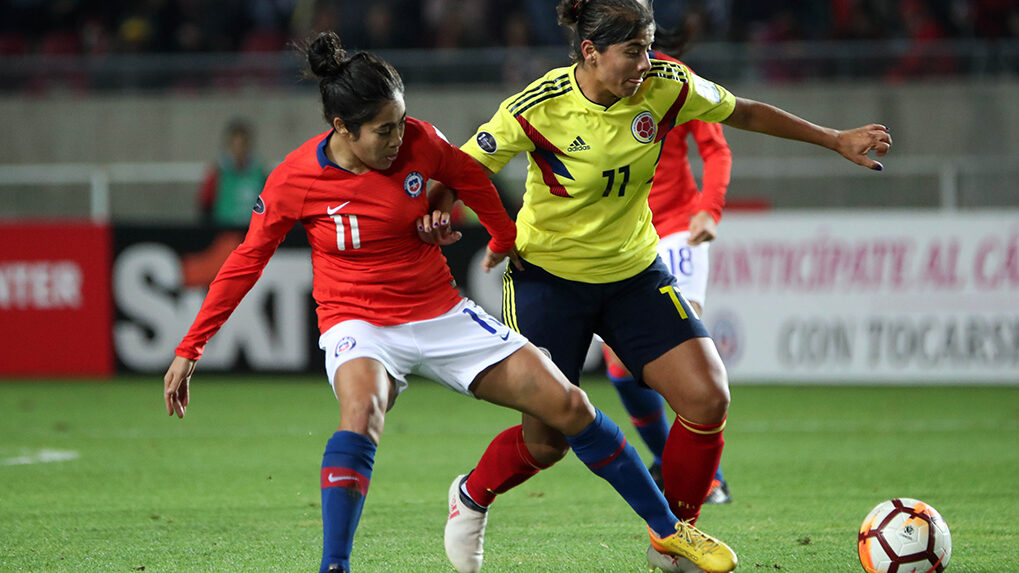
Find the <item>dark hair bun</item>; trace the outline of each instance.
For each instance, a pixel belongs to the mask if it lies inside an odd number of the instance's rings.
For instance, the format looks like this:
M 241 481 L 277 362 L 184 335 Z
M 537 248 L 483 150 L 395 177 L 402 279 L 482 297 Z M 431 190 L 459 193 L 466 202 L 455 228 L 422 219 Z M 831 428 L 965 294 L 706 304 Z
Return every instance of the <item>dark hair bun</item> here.
M 579 20 L 580 14 L 588 0 L 561 0 L 557 10 L 560 24 L 568 26 L 575 25 Z
M 338 75 L 349 62 L 346 52 L 342 47 L 339 36 L 333 32 L 321 32 L 310 44 L 307 49 L 307 59 L 311 71 L 315 76 L 323 78 Z

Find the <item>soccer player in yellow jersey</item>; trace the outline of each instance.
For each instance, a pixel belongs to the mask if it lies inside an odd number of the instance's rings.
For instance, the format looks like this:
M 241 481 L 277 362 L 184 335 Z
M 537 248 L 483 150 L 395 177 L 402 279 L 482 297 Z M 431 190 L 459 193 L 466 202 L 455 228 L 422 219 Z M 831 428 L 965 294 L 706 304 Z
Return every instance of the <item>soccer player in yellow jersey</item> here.
M 659 257 L 648 197 L 664 137 L 675 124 L 697 119 L 824 146 L 863 166 L 878 170 L 883 166 L 866 155 L 871 151 L 883 156 L 892 144 L 887 128 L 874 124 L 844 131 L 818 126 L 769 105 L 733 96 L 724 88 L 697 76 L 680 63 L 648 59 L 655 30 L 652 15 L 638 0 L 560 0 L 559 22 L 574 31 L 573 66 L 555 69 L 506 100 L 462 149 L 494 174 L 516 155 L 526 151 L 529 162 L 523 206 L 518 215 L 516 249 L 504 279 L 503 321 L 548 352 L 572 383 L 578 383 L 583 360 L 593 332 L 601 335 L 640 382 L 659 392 L 677 414 L 663 453 L 664 495 L 681 522 L 676 528 L 689 543 L 682 558 L 666 555 L 654 531 L 648 553 L 649 564 L 665 571 L 732 571 L 738 559 L 728 546 L 694 527 L 720 459 L 729 394 L 726 372 L 711 338 Z M 568 446 L 561 433 L 525 414 L 521 425 L 506 430 L 494 439 L 473 471 L 454 480 L 445 535 L 446 553 L 459 573 L 479 571 L 487 508 L 496 497 L 564 457 Z M 440 225 L 430 240 L 451 242 L 456 234 L 442 231 L 455 195 L 439 188 L 431 201 L 440 218 L 424 217 L 418 225 L 430 229 Z

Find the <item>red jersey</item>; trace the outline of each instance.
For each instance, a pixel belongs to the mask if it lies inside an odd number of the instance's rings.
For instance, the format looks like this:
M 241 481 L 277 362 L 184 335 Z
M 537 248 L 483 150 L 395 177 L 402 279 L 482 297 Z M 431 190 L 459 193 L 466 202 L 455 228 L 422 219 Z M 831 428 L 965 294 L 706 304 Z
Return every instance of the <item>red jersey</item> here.
M 721 125 L 693 120 L 675 126 L 665 138 L 649 197 L 649 205 L 653 215 L 652 221 L 659 236 L 663 237 L 689 229 L 690 217 L 700 211 L 707 211 L 716 222 L 720 221 L 730 178 L 732 159 L 731 151 L 723 135 Z M 698 189 L 688 158 L 687 134 L 692 134 L 704 163 L 702 189 Z M 653 57 L 666 60 L 679 61 L 656 50 Z
M 176 350 L 177 356 L 199 359 L 208 340 L 218 330 L 254 283 L 288 231 L 299 221 L 304 227 L 311 246 L 314 296 L 321 333 L 343 320 L 359 319 L 382 327 L 433 318 L 452 308 L 461 298 L 440 247 L 422 242 L 416 234 L 415 220 L 428 212 L 427 181 L 433 178 L 457 190 L 458 197 L 474 210 L 493 238 L 488 245 L 495 252 L 507 252 L 514 246 L 516 230 L 487 175 L 473 159 L 443 139 L 430 124 L 408 117 L 403 141 L 396 160 L 388 170 L 353 174 L 330 161 L 325 152 L 332 130 L 318 135 L 298 147 L 271 173 L 255 207 L 245 239 L 222 265 L 190 330 Z

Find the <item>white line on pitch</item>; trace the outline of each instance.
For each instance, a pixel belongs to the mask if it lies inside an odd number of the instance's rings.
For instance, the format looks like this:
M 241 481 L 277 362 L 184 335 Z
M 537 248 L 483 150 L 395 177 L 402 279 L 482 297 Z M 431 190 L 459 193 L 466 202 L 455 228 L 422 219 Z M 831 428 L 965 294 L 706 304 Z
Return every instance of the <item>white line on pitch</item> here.
M 77 459 L 80 455 L 75 451 L 42 449 L 27 455 L 3 459 L 0 459 L 0 465 L 23 465 L 41 463 L 62 462 Z

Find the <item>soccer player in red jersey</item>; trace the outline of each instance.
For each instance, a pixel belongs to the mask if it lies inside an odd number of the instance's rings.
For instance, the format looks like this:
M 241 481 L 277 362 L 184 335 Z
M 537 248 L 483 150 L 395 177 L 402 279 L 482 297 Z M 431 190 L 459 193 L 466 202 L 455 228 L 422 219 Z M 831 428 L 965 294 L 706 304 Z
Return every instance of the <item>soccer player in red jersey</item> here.
M 305 51 L 311 71 L 319 78 L 324 114 L 332 129 L 305 142 L 274 169 L 255 205 L 245 240 L 224 262 L 164 378 L 164 399 L 168 414 L 184 418 L 189 401 L 189 382 L 205 346 L 252 286 L 286 233 L 298 222 L 303 225 L 310 241 L 316 304 L 327 373 L 340 407 L 340 425 L 326 445 L 320 474 L 324 536 L 320 571 L 349 571 L 352 543 L 369 485 L 384 418 L 412 373 L 426 376 L 455 391 L 524 412 L 563 433 L 570 447 L 595 473 L 609 482 L 669 547 L 678 545 L 677 519 L 622 432 L 531 343 L 459 294 L 439 247 L 420 241 L 414 225 L 428 212 L 427 182 L 430 178 L 456 187 L 492 235 L 484 265 L 487 269 L 504 260 L 515 242 L 515 229 L 485 172 L 471 158 L 449 143 L 429 124 L 406 116 L 401 79 L 394 69 L 378 57 L 362 51 L 348 57 L 335 33 L 323 33 Z M 470 512 L 474 519 L 485 520 L 484 513 L 455 499 L 449 513 Z M 524 439 L 512 446 L 538 467 L 529 453 L 541 447 Z M 462 567 L 481 568 L 481 553 L 466 557 Z

